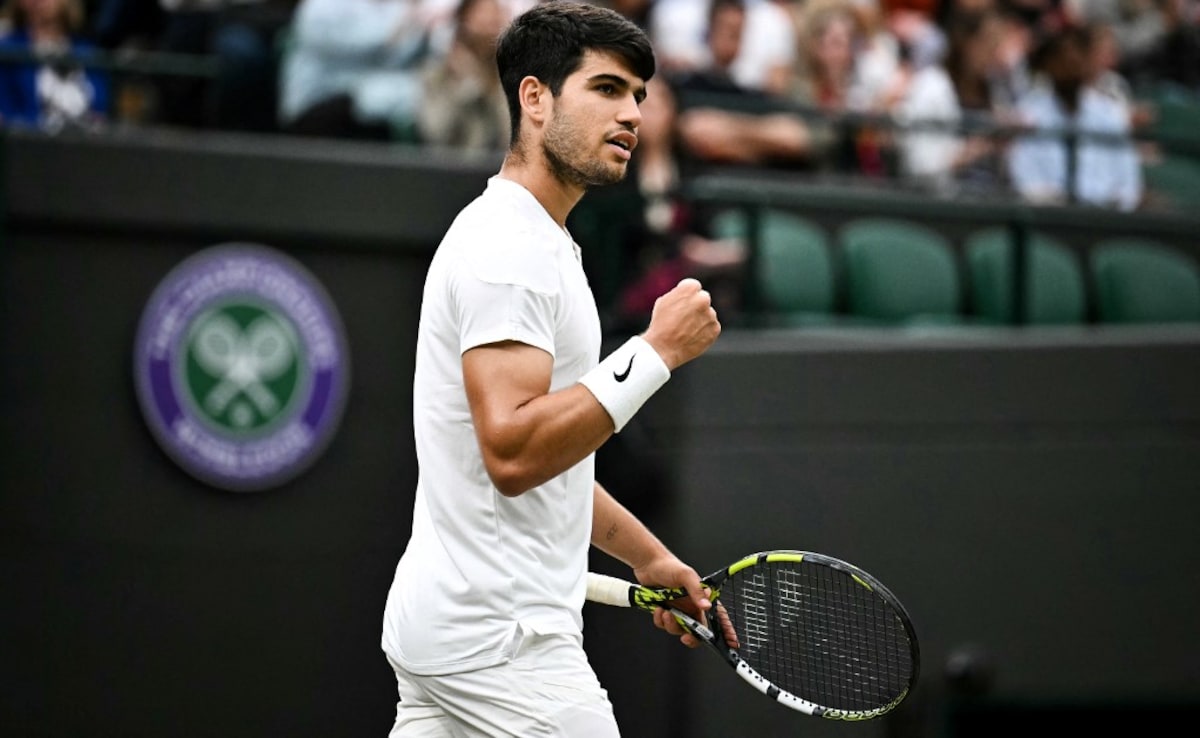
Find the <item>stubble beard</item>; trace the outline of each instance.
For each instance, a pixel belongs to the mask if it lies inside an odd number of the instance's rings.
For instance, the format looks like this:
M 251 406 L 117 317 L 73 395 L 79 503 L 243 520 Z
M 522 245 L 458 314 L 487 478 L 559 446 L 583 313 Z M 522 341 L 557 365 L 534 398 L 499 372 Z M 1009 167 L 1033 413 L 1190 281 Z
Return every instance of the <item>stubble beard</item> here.
M 570 119 L 556 116 L 547 128 L 542 148 L 550 172 L 561 182 L 585 189 L 592 187 L 614 184 L 624 179 L 628 167 L 608 164 L 597 157 L 590 157 L 581 151 L 581 143 L 587 138 Z

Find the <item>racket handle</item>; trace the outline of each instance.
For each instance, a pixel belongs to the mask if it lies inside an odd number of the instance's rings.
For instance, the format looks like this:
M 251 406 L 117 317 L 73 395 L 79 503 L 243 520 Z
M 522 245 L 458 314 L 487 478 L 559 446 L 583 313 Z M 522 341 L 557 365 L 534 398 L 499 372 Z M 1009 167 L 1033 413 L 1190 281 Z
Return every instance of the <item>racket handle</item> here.
M 586 600 L 612 606 L 631 607 L 630 595 L 633 584 L 625 580 L 607 575 L 590 572 L 588 574 Z

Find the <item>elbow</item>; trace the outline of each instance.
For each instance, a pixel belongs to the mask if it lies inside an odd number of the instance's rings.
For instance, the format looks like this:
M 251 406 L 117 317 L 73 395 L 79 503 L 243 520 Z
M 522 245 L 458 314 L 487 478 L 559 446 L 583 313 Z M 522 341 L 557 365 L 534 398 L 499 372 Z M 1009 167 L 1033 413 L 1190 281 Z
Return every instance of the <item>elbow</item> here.
M 493 460 L 485 461 L 488 475 L 495 489 L 504 496 L 510 498 L 517 497 L 535 487 L 540 481 L 535 478 L 528 469 L 517 460 Z

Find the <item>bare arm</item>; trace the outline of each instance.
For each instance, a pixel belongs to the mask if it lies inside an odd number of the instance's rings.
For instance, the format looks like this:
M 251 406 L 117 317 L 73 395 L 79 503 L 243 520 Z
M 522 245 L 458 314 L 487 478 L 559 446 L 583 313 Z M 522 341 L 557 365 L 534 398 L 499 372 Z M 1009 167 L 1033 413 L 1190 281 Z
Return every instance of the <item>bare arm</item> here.
M 596 450 L 613 432 L 613 423 L 605 410 L 584 386 L 578 384 L 553 393 L 549 392 L 553 363 L 552 356 L 540 349 L 514 341 L 473 348 L 463 355 L 464 381 L 477 437 L 489 475 L 499 491 L 508 496 L 516 496 L 562 473 Z
M 784 113 L 755 115 L 713 108 L 696 108 L 679 116 L 678 130 L 681 141 L 695 155 L 705 160 L 751 164 L 760 164 L 770 159 L 805 160 L 812 152 L 812 139 L 808 128 L 802 119 Z
M 634 515 L 611 495 L 600 483 L 594 485 L 592 545 L 631 567 L 638 582 L 654 586 L 682 588 L 688 592 L 691 605 L 683 608 L 700 615 L 702 621 L 711 604 L 701 584 L 699 574 L 676 556 Z M 655 626 L 681 637 L 683 644 L 694 647 L 700 643 L 692 636 L 684 632 L 669 613 L 659 608 L 654 615 Z
M 500 342 L 470 349 L 463 354 L 462 362 L 467 398 L 485 466 L 498 491 L 507 496 L 517 496 L 569 469 L 595 450 L 614 433 L 613 419 L 591 392 L 582 383 L 550 393 L 553 358 L 543 350 L 516 342 Z M 671 370 L 702 354 L 715 340 L 721 329 L 709 296 L 695 279 L 687 279 L 657 300 L 645 338 Z

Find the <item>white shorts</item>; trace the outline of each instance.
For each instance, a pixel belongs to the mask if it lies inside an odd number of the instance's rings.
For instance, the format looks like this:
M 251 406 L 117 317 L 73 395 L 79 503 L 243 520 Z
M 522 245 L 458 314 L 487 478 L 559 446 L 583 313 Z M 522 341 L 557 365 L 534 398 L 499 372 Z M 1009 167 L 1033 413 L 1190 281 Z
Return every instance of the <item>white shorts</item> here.
M 619 738 L 620 734 L 606 690 L 602 688 L 586 657 L 579 635 L 563 634 L 541 636 L 522 629 L 514 640 L 512 660 L 496 666 L 463 673 L 429 676 L 412 675 L 393 661 L 398 687 L 397 717 L 388 738 L 578 738 Z

